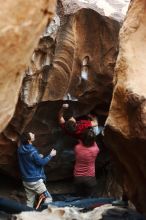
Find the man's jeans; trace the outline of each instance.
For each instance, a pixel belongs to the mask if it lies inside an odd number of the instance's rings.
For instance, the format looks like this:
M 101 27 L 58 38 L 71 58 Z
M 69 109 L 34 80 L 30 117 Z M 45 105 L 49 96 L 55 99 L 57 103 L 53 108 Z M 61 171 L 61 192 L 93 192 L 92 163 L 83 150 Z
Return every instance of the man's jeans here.
M 35 182 L 24 182 L 23 180 L 23 184 L 26 192 L 27 202 L 27 206 L 32 207 L 34 206 L 35 198 L 35 196 L 38 194 L 39 195 L 46 191 L 47 191 L 47 189 L 42 179 L 39 180 Z M 52 198 L 49 192 L 48 191 L 48 196 L 45 200 L 45 204 L 46 203 L 52 202 Z

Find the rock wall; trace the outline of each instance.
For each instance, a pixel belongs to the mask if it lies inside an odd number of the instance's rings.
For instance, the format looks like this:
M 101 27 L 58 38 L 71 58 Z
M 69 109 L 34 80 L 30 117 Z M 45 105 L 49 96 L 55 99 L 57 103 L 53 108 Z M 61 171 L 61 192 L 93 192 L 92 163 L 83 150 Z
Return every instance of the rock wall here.
M 133 0 L 129 9 L 129 11 L 120 33 L 120 49 L 114 75 L 114 68 L 118 51 L 118 41 L 119 23 L 101 15 L 94 10 L 73 8 L 74 14 L 65 14 L 64 10 L 68 11 L 65 4 L 59 3 L 62 8 L 58 10 L 60 14 L 59 20 L 53 20 L 57 27 L 54 30 L 49 27 L 46 28 L 45 35 L 41 37 L 39 41 L 39 37 L 48 21 L 48 24 L 55 10 L 55 1 L 46 1 L 42 0 L 34 2 L 30 0 L 26 2 L 20 0 L 11 2 L 10 0 L 0 4 L 3 11 L 0 15 L 0 47 L 1 59 L 0 63 L 1 67 L 0 78 L 0 102 L 1 106 L 0 113 L 0 131 L 4 130 L 0 135 L 0 171 L 15 176 L 19 174 L 16 153 L 19 135 L 25 130 L 35 132 L 37 136 L 36 144 L 42 153 L 48 153 L 53 144 L 59 152 L 56 159 L 47 166 L 47 173 L 51 180 L 57 180 L 63 178 L 72 177 L 72 172 L 74 159 L 72 147 L 75 145 L 75 140 L 68 139 L 59 128 L 57 120 L 57 115 L 63 101 L 69 102 L 74 111 L 74 116 L 82 116 L 93 109 L 103 124 L 108 114 L 109 108 L 111 102 L 110 112 L 106 123 L 105 138 L 111 152 L 112 157 L 118 172 L 117 178 L 129 198 L 140 212 L 146 213 L 145 162 L 146 153 L 145 149 L 146 125 L 145 107 L 146 99 L 145 78 L 146 66 L 145 62 L 146 18 L 146 5 L 145 0 Z M 112 98 L 113 84 L 113 74 L 114 76 L 114 92 Z M 40 44 L 36 47 L 38 40 Z
M 41 37 L 38 47 L 34 51 L 29 67 L 26 69 L 25 76 L 21 90 L 15 113 L 10 123 L 1 135 L 0 142 L 1 152 L 5 145 L 8 149 L 1 154 L 3 163 L 0 166 L 1 170 L 10 174 L 16 177 L 17 163 L 16 152 L 19 135 L 25 130 L 35 132 L 37 138 L 35 143 L 41 152 L 45 154 L 49 152 L 52 146 L 55 146 L 58 151 L 56 159 L 49 163 L 46 169 L 49 180 L 57 180 L 72 177 L 73 165 L 74 161 L 73 148 L 75 141 L 65 135 L 60 129 L 57 119 L 59 110 L 63 102 L 68 101 L 76 116 L 80 116 L 86 114 L 92 110 L 94 110 L 98 116 L 101 124 L 103 124 L 107 116 L 112 94 L 112 83 L 114 68 L 118 51 L 118 34 L 120 26 L 118 22 L 103 16 L 90 9 L 83 9 L 71 15 L 63 15 L 61 8 L 59 13 L 60 21 L 57 17 L 54 21 L 55 27 L 47 27 L 44 37 Z M 14 144 L 14 150 L 9 156 L 8 152 L 11 151 L 11 145 L 7 145 L 7 141 Z M 88 57 L 88 65 L 83 68 L 83 63 L 86 63 L 86 57 Z M 104 163 L 102 161 L 99 166 Z
M 82 9 L 73 16 L 67 16 L 66 20 L 62 28 L 57 37 L 57 42 L 55 50 L 55 53 L 51 69 L 50 69 L 44 94 L 42 100 L 45 101 L 51 100 L 66 99 L 67 94 L 69 100 L 82 102 L 85 103 L 89 103 L 90 99 L 96 99 L 96 104 L 101 104 L 100 101 L 101 98 L 104 105 L 103 96 L 107 93 L 107 97 L 105 101 L 107 103 L 109 102 L 112 86 L 113 69 L 118 51 L 118 47 L 117 43 L 119 26 L 116 21 L 111 21 L 107 18 L 100 15 L 94 11 L 89 9 Z M 82 64 L 84 57 L 88 56 L 89 58 L 87 74 L 86 79 L 83 75 Z M 104 87 L 102 83 L 107 84 Z M 115 30 L 115 34 L 113 34 L 113 30 Z
M 146 179 L 146 174 L 145 170 L 146 162 L 145 163 L 146 153 L 145 147 L 146 143 L 146 91 L 145 83 L 146 75 L 146 64 L 145 60 L 146 52 L 146 4 L 145 0 L 140 1 L 136 0 L 133 0 L 127 16 L 121 29 L 120 34 L 120 48 L 116 66 L 114 80 L 115 84 L 114 91 L 109 114 L 106 124 L 105 136 L 114 157 L 118 171 L 118 175 L 117 176 L 129 198 L 135 205 L 138 210 L 146 214 L 146 189 L 145 185 Z
M 1 58 L 0 63 L 1 68 L 0 75 L 0 112 L 0 132 L 4 129 L 11 119 L 14 113 L 20 90 L 24 74 L 23 72 L 28 64 L 34 49 L 37 45 L 39 37 L 43 30 L 47 22 L 51 18 L 54 13 L 55 9 L 55 0 L 46 0 L 35 1 L 35 2 L 31 0 L 27 1 L 18 0 L 14 1 L 9 0 L 7 1 L 1 1 L 1 7 L 2 11 L 0 14 L 0 54 Z

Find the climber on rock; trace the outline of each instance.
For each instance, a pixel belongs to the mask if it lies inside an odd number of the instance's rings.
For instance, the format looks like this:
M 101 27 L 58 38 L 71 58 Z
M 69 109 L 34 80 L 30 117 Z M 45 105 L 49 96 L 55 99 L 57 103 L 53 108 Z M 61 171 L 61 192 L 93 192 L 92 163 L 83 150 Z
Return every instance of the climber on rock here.
M 61 126 L 65 131 L 67 134 L 72 135 L 78 138 L 80 137 L 80 133 L 81 135 L 85 129 L 88 128 L 94 127 L 98 125 L 97 118 L 94 116 L 89 115 L 91 119 L 84 119 L 76 120 L 73 116 L 72 112 L 69 109 L 69 104 L 63 104 L 61 109 L 59 113 L 59 122 Z M 68 113 L 69 112 L 71 113 Z
M 43 167 L 56 155 L 56 150 L 52 149 L 50 153 L 50 154 L 45 157 L 38 152 L 35 146 L 32 145 L 32 143 L 35 139 L 35 135 L 33 133 L 29 132 L 30 133 L 23 133 L 20 139 L 21 142 L 19 147 L 18 148 L 18 157 L 20 169 L 20 171 L 22 178 L 23 184 L 26 192 L 27 202 L 27 206 L 32 207 L 34 207 L 35 198 L 36 194 L 40 196 L 39 201 L 40 203 L 42 200 L 46 203 L 52 202 L 52 198 L 46 187 L 44 183 L 45 178 L 44 169 Z

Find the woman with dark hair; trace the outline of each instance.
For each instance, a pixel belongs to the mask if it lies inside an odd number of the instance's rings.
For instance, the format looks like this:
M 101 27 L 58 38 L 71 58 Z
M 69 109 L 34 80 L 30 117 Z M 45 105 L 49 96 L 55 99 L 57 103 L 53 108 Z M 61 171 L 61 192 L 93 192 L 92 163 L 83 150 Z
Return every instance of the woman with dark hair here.
M 95 135 L 92 129 L 87 129 L 81 134 L 79 142 L 75 147 L 75 160 L 74 172 L 75 184 L 78 195 L 85 196 L 94 196 L 96 193 L 96 186 L 97 184 L 95 174 L 95 161 L 97 156 L 99 152 L 99 149 L 95 141 Z

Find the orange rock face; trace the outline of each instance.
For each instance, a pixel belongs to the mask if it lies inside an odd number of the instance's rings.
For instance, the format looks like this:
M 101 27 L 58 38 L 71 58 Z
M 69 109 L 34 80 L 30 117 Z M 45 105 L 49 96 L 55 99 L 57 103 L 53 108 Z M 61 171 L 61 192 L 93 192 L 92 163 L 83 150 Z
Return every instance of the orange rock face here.
M 18 0 L 14 1 L 9 0 L 7 1 L 2 1 L 1 3 L 0 24 L 0 68 L 1 66 L 0 75 L 0 131 L 4 129 L 12 117 L 13 115 L 18 98 L 24 73 L 22 73 L 28 64 L 34 49 L 37 45 L 39 37 L 43 30 L 47 22 L 52 16 L 55 10 L 55 0 L 45 0 L 35 1 L 31 0 L 27 1 Z
M 56 38 L 55 39 L 50 36 L 41 38 L 39 45 L 35 50 L 29 67 L 29 71 L 26 71 L 26 76 L 23 81 L 20 96 L 15 113 L 11 121 L 7 127 L 3 132 L 2 137 L 5 141 L 0 142 L 2 150 L 7 140 L 14 144 L 15 152 L 8 157 L 8 151 L 12 149 L 9 144 L 7 151 L 0 155 L 0 158 L 5 158 L 5 165 L 0 163 L 0 168 L 11 175 L 16 176 L 16 170 L 12 167 L 17 165 L 15 161 L 16 157 L 17 140 L 20 134 L 25 130 L 35 132 L 37 139 L 35 144 L 40 147 L 41 152 L 45 154 L 49 152 L 52 146 L 55 146 L 59 152 L 57 157 L 47 166 L 46 170 L 50 180 L 54 180 L 61 179 L 72 176 L 73 163 L 73 159 L 64 155 L 62 151 L 70 149 L 71 151 L 74 145 L 74 141 L 64 135 L 59 129 L 57 118 L 59 110 L 63 101 L 68 100 L 74 112 L 75 116 L 80 116 L 86 114 L 94 109 L 103 122 L 107 116 L 112 94 L 113 85 L 112 83 L 114 70 L 118 49 L 118 41 L 119 23 L 109 18 L 105 17 L 90 9 L 83 9 L 72 15 L 64 16 Z
M 57 42 L 55 50 L 55 53 L 51 69 L 50 69 L 48 78 L 44 94 L 42 100 L 43 101 L 64 99 L 68 95 L 70 100 L 74 101 L 74 100 L 85 103 L 91 103 L 92 98 L 92 105 L 103 105 L 110 102 L 112 89 L 113 70 L 115 65 L 118 49 L 118 36 L 119 26 L 118 22 L 109 19 L 100 15 L 96 12 L 90 9 L 82 9 L 76 13 L 72 16 L 68 16 L 57 37 Z M 83 60 L 86 56 L 89 58 L 87 72 L 83 72 L 82 65 Z M 98 110 L 101 111 L 101 108 Z
M 109 143 L 111 150 L 117 163 L 118 173 L 120 173 L 119 179 L 130 200 L 133 202 L 138 210 L 146 214 L 146 189 L 145 185 L 146 181 L 146 174 L 145 170 L 146 160 L 146 120 L 146 88 L 145 84 L 146 74 L 146 64 L 145 60 L 146 54 L 146 5 L 145 0 L 140 1 L 136 0 L 132 2 L 132 3 L 125 21 L 120 32 L 120 48 L 115 71 L 115 76 L 114 80 L 115 84 L 114 91 L 109 114 L 106 124 L 105 136 L 107 143 Z

